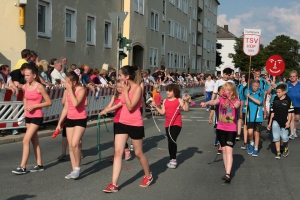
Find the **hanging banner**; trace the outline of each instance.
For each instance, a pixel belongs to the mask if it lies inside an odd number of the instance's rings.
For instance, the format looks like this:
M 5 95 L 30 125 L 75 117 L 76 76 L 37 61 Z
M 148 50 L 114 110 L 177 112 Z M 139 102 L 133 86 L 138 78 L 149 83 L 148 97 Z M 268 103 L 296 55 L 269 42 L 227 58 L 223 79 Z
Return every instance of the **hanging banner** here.
M 243 42 L 243 50 L 246 55 L 250 56 L 254 56 L 258 54 L 260 49 L 261 31 L 260 29 L 244 29 Z

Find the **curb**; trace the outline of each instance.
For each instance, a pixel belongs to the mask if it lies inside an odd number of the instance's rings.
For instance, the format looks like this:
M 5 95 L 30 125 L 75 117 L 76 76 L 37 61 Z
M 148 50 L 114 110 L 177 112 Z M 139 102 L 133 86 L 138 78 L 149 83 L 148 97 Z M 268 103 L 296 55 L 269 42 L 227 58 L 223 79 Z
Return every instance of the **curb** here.
M 21 142 L 25 133 L 21 133 L 23 134 L 15 135 L 8 135 L 0 138 L 0 145 L 13 143 L 16 142 Z M 44 130 L 38 131 L 38 137 L 40 138 L 45 137 L 52 136 L 54 129 L 47 129 L 49 130 Z M 97 120 L 95 120 L 87 122 L 87 128 L 88 128 L 92 127 L 97 126 Z M 106 118 L 106 123 L 108 123 L 113 122 L 113 118 Z M 100 121 L 101 125 L 103 123 L 103 119 L 101 119 Z

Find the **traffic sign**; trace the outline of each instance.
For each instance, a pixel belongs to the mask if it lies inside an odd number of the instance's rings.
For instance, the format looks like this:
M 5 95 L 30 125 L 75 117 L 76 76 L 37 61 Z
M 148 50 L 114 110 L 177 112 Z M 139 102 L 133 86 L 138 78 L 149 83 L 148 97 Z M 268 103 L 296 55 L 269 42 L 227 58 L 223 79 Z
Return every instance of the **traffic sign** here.
M 273 55 L 269 57 L 266 62 L 266 70 L 270 75 L 274 76 L 278 76 L 282 74 L 284 72 L 285 68 L 285 63 L 282 57 L 278 55 Z
M 243 42 L 243 50 L 246 55 L 250 56 L 254 56 L 258 54 L 260 49 L 261 29 L 244 29 Z
M 118 25 L 118 23 L 122 25 L 124 21 L 128 14 L 128 12 L 109 12 L 108 14 L 111 20 L 113 25 L 118 26 L 117 23 Z

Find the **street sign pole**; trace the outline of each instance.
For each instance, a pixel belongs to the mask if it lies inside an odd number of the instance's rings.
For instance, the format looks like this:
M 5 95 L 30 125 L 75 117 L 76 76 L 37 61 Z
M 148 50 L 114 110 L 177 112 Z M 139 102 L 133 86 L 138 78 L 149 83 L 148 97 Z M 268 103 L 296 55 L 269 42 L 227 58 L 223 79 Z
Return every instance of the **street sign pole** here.
M 119 35 L 120 33 L 122 37 L 122 32 L 121 27 L 123 27 L 123 23 L 128 14 L 128 12 L 109 12 L 108 14 L 112 22 L 112 24 L 116 26 L 117 32 L 116 30 L 117 34 L 116 33 L 117 37 L 117 59 L 116 74 L 117 78 L 118 76 L 118 72 L 120 67 L 122 63 L 119 58 L 119 46 L 120 42 Z

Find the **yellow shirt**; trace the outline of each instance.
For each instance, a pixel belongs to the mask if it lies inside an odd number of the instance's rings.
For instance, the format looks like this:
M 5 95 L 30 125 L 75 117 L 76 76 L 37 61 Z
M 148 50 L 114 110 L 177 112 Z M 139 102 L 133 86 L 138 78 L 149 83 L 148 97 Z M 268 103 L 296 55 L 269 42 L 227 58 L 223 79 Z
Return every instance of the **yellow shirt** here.
M 17 63 L 13 69 L 14 70 L 22 68 L 20 67 L 25 63 L 29 63 L 24 59 L 20 59 Z

